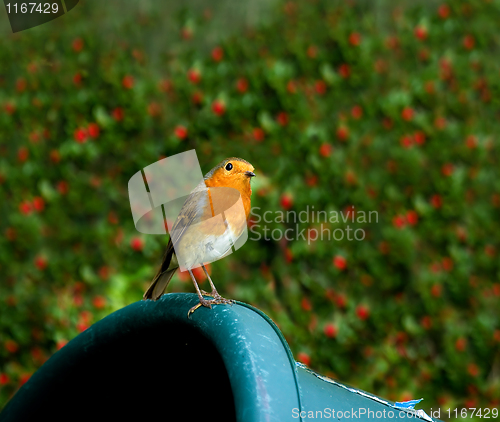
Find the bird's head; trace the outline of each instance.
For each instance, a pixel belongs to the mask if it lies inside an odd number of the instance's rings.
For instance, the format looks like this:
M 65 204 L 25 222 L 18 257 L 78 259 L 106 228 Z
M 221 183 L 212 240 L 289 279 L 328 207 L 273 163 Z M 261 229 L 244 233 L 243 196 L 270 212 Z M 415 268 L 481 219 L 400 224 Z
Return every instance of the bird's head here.
M 243 196 L 251 196 L 250 180 L 255 176 L 254 172 L 254 167 L 248 162 L 240 158 L 233 157 L 225 159 L 204 176 L 205 182 L 208 187 L 229 187 L 238 189 Z

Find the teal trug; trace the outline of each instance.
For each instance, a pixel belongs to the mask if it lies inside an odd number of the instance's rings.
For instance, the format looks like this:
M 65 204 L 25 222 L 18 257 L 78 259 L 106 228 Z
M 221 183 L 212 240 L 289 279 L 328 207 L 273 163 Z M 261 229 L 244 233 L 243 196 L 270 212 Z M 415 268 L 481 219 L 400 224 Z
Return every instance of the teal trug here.
M 50 358 L 15 395 L 0 414 L 0 421 L 61 420 L 101 420 L 182 421 L 207 420 L 248 422 L 267 421 L 303 421 L 311 419 L 348 419 L 346 412 L 357 412 L 351 419 L 376 421 L 409 418 L 412 412 L 394 408 L 392 404 L 360 391 L 354 390 L 314 373 L 296 362 L 282 334 L 270 318 L 254 307 L 238 302 L 234 305 L 214 305 L 212 310 L 202 307 L 188 318 L 187 311 L 199 301 L 195 294 L 174 293 L 165 295 L 158 301 L 139 301 L 117 311 L 91 326 Z M 374 413 L 359 415 L 359 409 L 365 409 Z M 391 410 L 395 414 L 392 418 L 387 415 Z

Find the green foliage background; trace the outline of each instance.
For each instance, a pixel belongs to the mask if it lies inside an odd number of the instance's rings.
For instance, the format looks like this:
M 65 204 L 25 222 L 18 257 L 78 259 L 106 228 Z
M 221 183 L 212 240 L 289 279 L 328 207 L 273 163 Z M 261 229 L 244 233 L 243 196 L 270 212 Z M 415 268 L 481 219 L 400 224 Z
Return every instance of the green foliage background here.
M 498 22 L 500 1 L 490 0 L 404 3 L 384 2 L 382 8 L 365 1 L 281 1 L 265 8 L 265 22 L 250 26 L 220 8 L 210 12 L 196 5 L 171 13 L 145 8 L 116 20 L 116 4 L 106 7 L 87 2 L 52 23 L 13 35 L 5 29 L 0 50 L 0 407 L 52 353 L 95 321 L 141 298 L 159 263 L 167 239 L 139 234 L 133 227 L 126 186 L 134 172 L 164 157 L 195 148 L 204 173 L 230 155 L 245 158 L 255 166 L 252 225 L 248 244 L 228 258 L 211 265 L 212 276 L 221 294 L 258 306 L 277 322 L 297 358 L 319 372 L 392 400 L 425 397 L 424 408 L 498 407 L 500 399 L 499 238 L 499 48 Z M 296 224 L 275 222 L 276 211 L 312 211 L 378 211 L 378 222 L 298 223 L 307 235 L 293 240 L 253 240 L 268 230 L 292 228 L 298 235 Z M 366 232 L 364 241 L 311 240 L 309 229 L 346 229 L 348 225 Z M 178 273 L 168 290 L 193 292 L 192 284 Z M 272 211 L 273 222 L 258 221 L 265 211 Z M 213 22 L 228 22 L 227 28 L 214 27 Z

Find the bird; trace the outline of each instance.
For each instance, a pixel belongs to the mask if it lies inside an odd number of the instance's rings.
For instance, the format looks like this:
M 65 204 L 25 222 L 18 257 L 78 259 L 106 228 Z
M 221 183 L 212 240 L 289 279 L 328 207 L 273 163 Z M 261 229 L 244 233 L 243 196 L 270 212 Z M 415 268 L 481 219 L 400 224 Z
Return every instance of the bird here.
M 188 311 L 188 318 L 197 309 L 202 306 L 212 309 L 212 304 L 233 304 L 233 300 L 223 298 L 218 292 L 206 269 L 204 264 L 221 258 L 231 253 L 234 242 L 244 233 L 250 212 L 251 206 L 251 181 L 255 174 L 253 165 L 241 158 L 231 157 L 223 160 L 206 174 L 203 179 L 191 192 L 185 201 L 170 231 L 170 238 L 160 267 L 143 297 L 144 300 L 151 299 L 155 301 L 162 296 L 176 271 L 180 266 L 188 269 L 200 302 Z M 208 293 L 200 289 L 191 269 L 200 265 L 208 278 L 212 291 Z M 244 212 L 231 212 L 230 208 L 240 195 L 243 206 Z M 217 219 L 211 218 L 221 214 L 225 215 L 223 219 Z M 203 295 L 213 297 L 206 300 Z

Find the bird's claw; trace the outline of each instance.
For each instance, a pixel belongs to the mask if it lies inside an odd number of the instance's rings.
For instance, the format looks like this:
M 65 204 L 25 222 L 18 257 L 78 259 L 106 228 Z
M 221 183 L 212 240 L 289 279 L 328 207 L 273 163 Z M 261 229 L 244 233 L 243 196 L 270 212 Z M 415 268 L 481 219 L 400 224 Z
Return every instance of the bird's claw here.
M 228 304 L 232 305 L 236 302 L 235 301 L 230 299 L 226 299 L 221 296 L 216 292 L 215 294 L 211 295 L 206 294 L 208 295 L 206 296 L 211 296 L 214 298 L 209 300 L 202 298 L 204 299 L 200 299 L 200 302 L 196 305 L 191 308 L 188 312 L 188 318 L 190 317 L 192 313 L 202 306 L 204 306 L 211 309 L 213 307 L 210 305 L 223 304 Z

